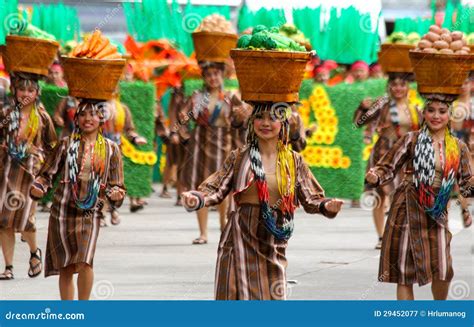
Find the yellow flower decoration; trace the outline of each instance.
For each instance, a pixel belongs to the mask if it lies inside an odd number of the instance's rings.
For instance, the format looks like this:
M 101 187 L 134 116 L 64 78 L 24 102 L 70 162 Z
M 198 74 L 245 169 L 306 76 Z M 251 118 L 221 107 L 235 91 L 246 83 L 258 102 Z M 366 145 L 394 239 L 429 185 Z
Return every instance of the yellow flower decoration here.
M 126 138 L 123 136 L 121 136 L 121 148 L 123 156 L 126 157 L 136 164 L 143 165 L 154 165 L 157 161 L 157 157 L 154 151 L 143 151 L 136 149 L 134 145 Z
M 331 101 L 324 87 L 320 86 L 316 86 L 308 99 L 301 101 L 302 105 L 300 109 L 304 125 L 308 127 L 310 122 L 311 111 L 316 120 L 317 129 L 308 140 L 308 145 L 302 154 L 305 161 L 310 167 L 317 167 L 339 169 L 346 169 L 350 167 L 351 163 L 350 158 L 344 155 L 342 148 L 334 145 L 335 139 L 338 132 L 338 127 L 339 121 L 335 110 L 332 106 Z

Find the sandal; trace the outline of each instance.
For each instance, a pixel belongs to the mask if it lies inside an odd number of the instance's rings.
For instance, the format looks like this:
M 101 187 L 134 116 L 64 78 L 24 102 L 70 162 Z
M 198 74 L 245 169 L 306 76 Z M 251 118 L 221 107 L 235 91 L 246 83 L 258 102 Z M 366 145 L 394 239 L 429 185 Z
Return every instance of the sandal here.
M 199 237 L 200 238 L 195 238 L 197 239 L 193 240 L 192 244 L 195 245 L 202 245 L 207 244 L 207 240 L 204 239 Z
M 111 224 L 114 225 L 119 225 L 121 221 L 119 214 L 117 210 L 113 209 L 111 213 Z
M 133 214 L 134 213 L 145 208 L 144 207 L 143 205 L 130 205 L 130 210 Z
M 463 209 L 462 212 L 463 224 L 466 229 L 472 225 L 472 217 L 470 213 L 469 209 L 465 208 L 467 209 Z
M 13 266 L 11 265 L 9 265 L 5 267 L 5 269 L 4 273 L 0 274 L 0 280 L 10 280 L 14 279 L 13 270 Z
M 162 193 L 158 196 L 161 198 L 165 198 L 167 199 L 172 198 L 171 194 L 167 191 L 162 191 Z
M 40 248 L 37 248 L 36 252 L 31 252 L 30 260 L 29 261 L 29 265 L 28 276 L 31 278 L 37 277 L 42 271 L 42 252 Z M 36 258 L 39 262 L 38 263 L 33 265 L 32 260 Z M 39 256 L 38 254 L 39 251 Z
M 175 204 L 175 206 L 182 206 L 182 204 L 181 197 L 179 196 Z

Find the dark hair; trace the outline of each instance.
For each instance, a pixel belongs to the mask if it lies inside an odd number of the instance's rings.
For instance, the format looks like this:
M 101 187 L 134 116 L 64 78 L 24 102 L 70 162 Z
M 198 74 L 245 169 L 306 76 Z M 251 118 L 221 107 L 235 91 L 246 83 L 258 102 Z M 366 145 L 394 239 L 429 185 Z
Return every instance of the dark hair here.
M 218 69 L 222 71 L 226 70 L 225 69 L 225 63 L 218 62 L 204 61 L 200 61 L 199 64 L 203 74 L 207 69 L 212 68 Z
M 397 72 L 390 72 L 392 73 L 388 73 L 388 81 L 389 83 L 396 80 L 396 79 L 400 79 L 409 82 L 413 82 L 414 80 L 414 75 L 413 73 Z

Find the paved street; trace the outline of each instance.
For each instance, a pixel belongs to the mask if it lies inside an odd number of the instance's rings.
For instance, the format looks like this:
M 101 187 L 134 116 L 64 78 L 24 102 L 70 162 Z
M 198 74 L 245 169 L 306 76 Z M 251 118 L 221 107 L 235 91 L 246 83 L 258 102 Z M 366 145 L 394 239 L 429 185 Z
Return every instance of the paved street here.
M 206 245 L 191 245 L 191 240 L 198 236 L 196 214 L 189 214 L 181 207 L 174 207 L 174 199 L 159 199 L 157 194 L 153 194 L 146 209 L 137 214 L 130 214 L 127 201 L 121 209 L 122 225 L 115 227 L 110 226 L 101 230 L 95 258 L 95 283 L 92 299 L 156 299 L 177 300 L 212 299 L 217 244 L 219 239 L 219 230 L 217 212 L 210 212 L 210 242 Z M 395 299 L 395 285 L 377 283 L 378 251 L 373 249 L 376 239 L 370 211 L 359 209 L 350 209 L 346 206 L 335 220 L 330 220 L 318 215 L 309 215 L 300 210 L 296 214 L 295 233 L 289 244 L 287 255 L 289 263 L 288 280 L 295 280 L 297 284 L 290 284 L 290 299 L 343 300 L 373 299 Z M 21 243 L 17 235 L 15 262 L 15 280 L 0 282 L 0 299 L 58 299 L 58 277 L 29 279 L 27 275 L 29 253 L 26 243 Z M 450 299 L 474 299 L 474 284 L 472 243 L 473 229 L 463 230 L 458 207 L 452 207 L 451 212 L 451 229 L 453 233 L 452 250 L 455 274 Z M 39 212 L 37 227 L 40 247 L 45 251 L 48 215 Z M 416 299 L 431 299 L 430 286 L 415 287 Z M 162 188 L 155 184 L 157 190 Z

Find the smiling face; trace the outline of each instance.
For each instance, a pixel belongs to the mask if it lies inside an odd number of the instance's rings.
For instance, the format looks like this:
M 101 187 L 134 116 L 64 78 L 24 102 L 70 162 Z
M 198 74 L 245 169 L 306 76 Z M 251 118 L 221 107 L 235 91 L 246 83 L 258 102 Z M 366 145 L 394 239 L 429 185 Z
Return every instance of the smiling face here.
M 207 87 L 211 89 L 217 89 L 222 87 L 223 83 L 223 71 L 220 69 L 213 67 L 208 67 L 210 68 L 205 69 L 203 73 L 203 75 L 204 81 Z
M 437 132 L 446 128 L 448 124 L 450 118 L 449 107 L 446 103 L 438 101 L 432 101 L 427 103 L 423 112 L 423 116 L 431 132 Z
M 86 109 L 81 111 L 78 114 L 78 121 L 79 127 L 82 133 L 85 134 L 90 134 L 95 132 L 98 131 L 100 124 L 100 118 L 96 110 Z
M 265 141 L 271 140 L 278 139 L 279 135 L 282 125 L 281 121 L 271 115 L 269 111 L 263 111 L 263 112 L 255 114 L 254 122 L 253 123 L 254 127 L 254 131 L 257 137 L 261 140 L 267 140 Z
M 389 86 L 389 91 L 393 98 L 397 100 L 406 98 L 408 93 L 409 88 L 408 85 L 407 81 L 402 79 L 397 78 L 397 79 L 390 81 Z
M 38 92 L 37 88 L 32 85 L 23 85 L 15 89 L 15 93 L 17 102 L 23 106 L 26 107 L 33 104 L 38 96 Z

